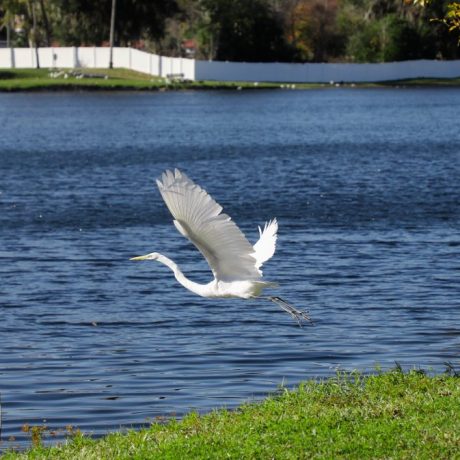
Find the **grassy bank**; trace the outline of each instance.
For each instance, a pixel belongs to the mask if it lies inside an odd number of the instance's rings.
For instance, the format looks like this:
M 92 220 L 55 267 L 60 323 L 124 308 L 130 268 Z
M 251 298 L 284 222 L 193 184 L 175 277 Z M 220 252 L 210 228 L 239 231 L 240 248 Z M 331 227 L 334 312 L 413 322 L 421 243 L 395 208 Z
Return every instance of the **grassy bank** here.
M 246 89 L 269 88 L 280 88 L 280 84 L 259 83 L 261 84 L 234 82 L 196 82 L 164 79 L 125 69 L 67 69 L 61 70 L 39 69 L 0 69 L 0 91 L 29 91 L 52 90 L 142 90 L 195 89 Z M 320 85 L 303 85 L 317 88 Z
M 93 440 L 78 434 L 65 445 L 50 448 L 36 447 L 25 453 L 6 453 L 5 460 L 22 458 L 97 459 L 162 459 L 209 458 L 256 459 L 342 458 L 351 459 L 380 458 L 395 458 L 452 459 L 460 457 L 460 377 L 451 375 L 430 377 L 415 371 L 405 374 L 397 370 L 375 376 L 343 375 L 321 382 L 308 381 L 294 391 L 283 390 L 260 403 L 247 404 L 234 411 L 221 410 L 202 416 L 193 413 L 180 422 L 173 421 L 164 425 L 154 424 L 148 429 L 111 434 L 100 440 Z
M 37 69 L 0 69 L 0 91 L 9 91 L 80 90 L 142 90 L 147 91 L 189 89 L 296 89 L 328 88 L 337 86 L 356 87 L 401 86 L 460 86 L 460 78 L 454 79 L 417 79 L 391 82 L 344 85 L 332 84 L 299 84 L 263 83 L 198 81 L 190 82 L 170 80 L 124 69 L 71 69 L 63 70 Z

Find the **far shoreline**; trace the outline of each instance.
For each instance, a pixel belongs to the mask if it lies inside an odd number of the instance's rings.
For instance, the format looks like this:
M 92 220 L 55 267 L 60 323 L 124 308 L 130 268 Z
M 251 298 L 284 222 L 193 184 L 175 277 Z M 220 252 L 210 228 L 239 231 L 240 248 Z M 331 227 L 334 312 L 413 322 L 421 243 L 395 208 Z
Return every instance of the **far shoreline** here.
M 453 88 L 460 87 L 460 78 L 445 79 L 441 78 L 425 78 L 376 82 L 372 83 L 368 82 L 293 83 L 241 82 L 202 81 L 172 80 L 161 78 L 124 69 L 59 69 L 0 69 L 0 92 L 6 93 L 29 92 L 86 91 L 120 91 L 153 92 L 204 90 L 300 90 L 346 88 L 352 89 L 375 88 Z

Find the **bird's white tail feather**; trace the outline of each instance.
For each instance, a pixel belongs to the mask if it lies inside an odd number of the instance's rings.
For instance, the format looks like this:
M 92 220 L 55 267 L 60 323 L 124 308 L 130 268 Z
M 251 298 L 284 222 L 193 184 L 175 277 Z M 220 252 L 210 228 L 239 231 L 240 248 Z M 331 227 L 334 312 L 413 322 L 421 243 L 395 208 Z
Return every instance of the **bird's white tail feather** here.
M 277 237 L 278 225 L 276 218 L 266 223 L 263 229 L 259 226 L 259 230 L 260 238 L 254 246 L 254 252 L 253 256 L 256 260 L 256 267 L 259 268 L 261 267 L 263 263 L 270 259 L 275 253 Z

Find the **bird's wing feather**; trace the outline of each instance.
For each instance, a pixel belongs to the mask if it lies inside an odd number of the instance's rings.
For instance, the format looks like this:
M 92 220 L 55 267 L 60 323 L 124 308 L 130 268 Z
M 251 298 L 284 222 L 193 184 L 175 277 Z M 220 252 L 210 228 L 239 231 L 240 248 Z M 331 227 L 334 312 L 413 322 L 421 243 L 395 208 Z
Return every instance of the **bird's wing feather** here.
M 261 267 L 263 263 L 270 259 L 274 254 L 276 247 L 278 224 L 276 218 L 266 223 L 263 230 L 259 227 L 260 238 L 254 246 L 254 256 L 256 259 L 256 267 L 259 268 Z
M 222 213 L 222 207 L 204 190 L 193 182 L 183 173 L 176 169 L 174 173 L 167 170 L 157 182 L 160 192 L 167 206 L 174 218 L 174 223 L 179 232 L 193 243 L 206 259 L 213 272 L 216 279 L 225 281 L 244 280 L 255 280 L 261 278 L 261 273 L 256 266 L 256 260 L 254 256 L 254 249 L 241 231 L 228 215 Z

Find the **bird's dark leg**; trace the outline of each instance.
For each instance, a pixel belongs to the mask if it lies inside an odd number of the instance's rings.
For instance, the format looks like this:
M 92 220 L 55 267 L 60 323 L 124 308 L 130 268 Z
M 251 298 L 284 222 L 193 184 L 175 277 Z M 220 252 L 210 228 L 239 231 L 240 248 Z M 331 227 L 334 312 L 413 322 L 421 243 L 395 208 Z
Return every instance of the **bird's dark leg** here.
M 263 298 L 272 301 L 289 314 L 292 318 L 296 320 L 300 327 L 302 327 L 302 321 L 306 321 L 313 325 L 314 324 L 311 318 L 308 314 L 308 312 L 299 310 L 281 298 L 276 296 L 272 296 L 262 297 L 262 296 L 258 298 Z

